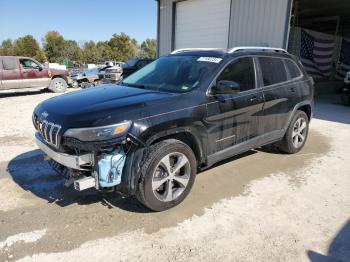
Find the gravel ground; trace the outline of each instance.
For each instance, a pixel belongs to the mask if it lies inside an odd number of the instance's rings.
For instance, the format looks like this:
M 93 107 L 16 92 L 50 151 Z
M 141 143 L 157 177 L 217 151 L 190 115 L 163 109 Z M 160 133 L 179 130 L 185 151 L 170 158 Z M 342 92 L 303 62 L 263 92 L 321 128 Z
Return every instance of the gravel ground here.
M 132 198 L 124 198 L 114 194 L 100 194 L 93 191 L 81 192 L 62 186 L 63 180 L 49 168 L 40 151 L 36 149 L 33 138 L 34 132 L 31 122 L 33 108 L 41 101 L 56 95 L 51 93 L 35 93 L 0 98 L 1 127 L 0 132 L 0 261 L 75 261 L 79 259 L 85 261 L 276 261 L 350 261 L 350 153 L 348 145 L 350 137 L 350 109 L 324 100 L 318 101 L 316 115 L 311 124 L 310 137 L 304 149 L 296 155 L 283 155 L 271 150 L 254 150 L 226 161 L 198 175 L 195 185 L 190 195 L 180 206 L 162 213 L 151 213 L 140 205 Z

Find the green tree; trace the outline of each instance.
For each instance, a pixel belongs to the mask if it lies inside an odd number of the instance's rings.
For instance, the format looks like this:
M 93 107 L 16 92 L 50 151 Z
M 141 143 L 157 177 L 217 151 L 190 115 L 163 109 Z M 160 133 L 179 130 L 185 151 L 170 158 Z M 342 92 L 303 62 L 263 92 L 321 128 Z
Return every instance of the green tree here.
M 108 43 L 108 41 L 99 41 L 96 45 L 96 47 L 98 51 L 98 55 L 99 61 L 103 61 L 111 59 L 113 57 L 113 53 L 111 48 Z
M 81 48 L 79 46 L 76 41 L 72 40 L 65 40 L 64 43 L 64 47 L 61 54 L 64 59 L 67 60 L 78 61 L 82 61 L 83 59 L 83 52 Z
M 49 31 L 45 36 L 43 41 L 44 43 L 44 49 L 50 62 L 62 62 L 64 59 L 64 53 L 65 41 L 63 37 L 56 31 Z
M 37 61 L 42 62 L 42 63 L 48 61 L 45 51 L 40 48 L 39 51 L 38 49 L 34 57 Z
M 11 39 L 8 39 L 3 41 L 0 47 L 0 55 L 6 56 L 15 55 L 14 50 L 14 48 L 13 43 Z
M 26 35 L 26 36 L 18 38 L 14 43 L 14 53 L 17 55 L 22 56 L 35 57 L 37 53 L 40 49 L 40 47 L 38 43 L 34 37 L 30 35 Z
M 156 39 L 151 39 L 147 38 L 146 40 L 142 42 L 141 47 L 141 57 L 149 58 L 154 59 L 156 58 L 157 48 L 157 43 Z
M 94 41 L 89 41 L 85 43 L 83 48 L 84 58 L 84 62 L 87 63 L 97 63 L 100 59 L 98 50 L 96 45 Z
M 136 57 L 138 49 L 137 42 L 137 41 L 124 33 L 120 33 L 122 34 L 114 34 L 110 40 L 108 42 L 109 45 L 112 50 L 112 56 L 111 58 L 116 60 L 119 61 L 125 61 L 131 58 L 132 58 Z

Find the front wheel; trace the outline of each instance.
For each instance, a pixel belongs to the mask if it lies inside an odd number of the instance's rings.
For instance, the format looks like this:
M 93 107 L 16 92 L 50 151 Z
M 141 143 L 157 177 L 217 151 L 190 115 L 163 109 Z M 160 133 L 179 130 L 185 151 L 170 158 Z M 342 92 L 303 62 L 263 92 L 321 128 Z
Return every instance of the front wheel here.
M 172 139 L 162 141 L 150 147 L 150 153 L 143 165 L 141 171 L 141 179 L 139 185 L 138 191 L 136 196 L 141 203 L 153 211 L 161 211 L 172 208 L 183 201 L 190 191 L 195 179 L 197 168 L 197 164 L 195 156 L 193 152 L 189 146 L 178 140 Z
M 67 82 L 62 78 L 58 77 L 53 79 L 52 78 L 50 85 L 49 84 L 49 89 L 56 93 L 62 93 L 66 91 L 67 89 Z
M 309 119 L 305 112 L 298 110 L 292 120 L 286 132 L 285 136 L 279 145 L 279 149 L 284 152 L 292 154 L 295 153 L 299 152 L 303 147 L 304 146 L 307 139 L 309 128 Z

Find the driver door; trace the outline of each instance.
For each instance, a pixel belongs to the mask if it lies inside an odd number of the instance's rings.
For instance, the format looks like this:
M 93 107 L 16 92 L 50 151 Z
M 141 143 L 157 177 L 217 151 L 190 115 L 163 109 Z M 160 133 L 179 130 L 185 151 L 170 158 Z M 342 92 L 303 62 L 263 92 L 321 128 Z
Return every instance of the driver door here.
M 224 69 L 218 76 L 214 85 L 211 89 L 207 105 L 208 143 L 208 161 L 216 162 L 222 159 L 250 149 L 256 145 L 257 138 L 262 132 L 259 122 L 263 112 L 264 99 L 262 91 L 257 87 L 255 63 L 253 57 L 242 57 L 234 60 L 228 65 Z M 237 89 L 230 93 L 218 93 L 215 87 L 222 80 L 233 83 Z
M 22 88 L 43 87 L 47 85 L 43 81 L 43 77 L 41 72 L 43 71 L 40 65 L 33 60 L 31 59 L 25 58 L 21 58 L 20 61 L 22 78 L 22 82 L 21 86 Z

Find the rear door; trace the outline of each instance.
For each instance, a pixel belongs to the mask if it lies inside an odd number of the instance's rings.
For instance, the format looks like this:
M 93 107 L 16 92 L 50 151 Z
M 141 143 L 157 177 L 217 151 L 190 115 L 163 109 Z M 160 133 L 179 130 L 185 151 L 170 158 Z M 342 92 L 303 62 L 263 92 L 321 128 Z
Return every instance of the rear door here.
M 261 123 L 263 129 L 263 133 L 268 136 L 273 140 L 283 134 L 283 130 L 287 121 L 291 108 L 291 101 L 295 94 L 295 88 L 288 75 L 285 66 L 284 59 L 277 57 L 262 56 L 257 58 L 259 66 L 260 85 L 264 95 L 265 99 L 264 112 Z
M 236 81 L 240 86 L 240 92 L 233 94 L 217 94 L 209 96 L 207 107 L 208 115 L 206 120 L 208 124 L 208 154 L 213 154 L 227 150 L 241 144 L 246 144 L 250 141 L 248 148 L 254 147 L 254 141 L 260 134 L 259 124 L 264 102 L 262 91 L 257 88 L 255 66 L 253 58 L 249 57 L 234 59 L 221 73 L 217 78 L 216 82 L 223 80 Z M 234 154 L 238 152 L 230 152 Z
M 19 67 L 18 58 L 14 57 L 3 57 L 1 62 L 2 64 L 2 82 L 1 87 L 2 89 L 6 89 L 21 88 L 21 73 Z

